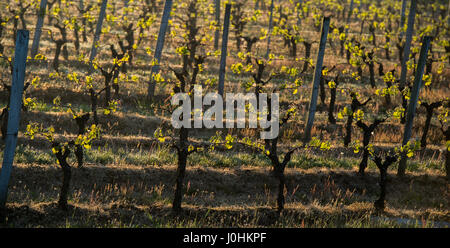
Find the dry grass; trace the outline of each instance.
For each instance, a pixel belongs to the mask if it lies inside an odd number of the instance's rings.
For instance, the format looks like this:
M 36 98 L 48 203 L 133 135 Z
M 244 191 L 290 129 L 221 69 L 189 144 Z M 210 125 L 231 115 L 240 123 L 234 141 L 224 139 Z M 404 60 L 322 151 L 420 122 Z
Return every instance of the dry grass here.
M 363 180 L 355 174 L 360 155 L 342 146 L 344 121 L 338 121 L 338 125 L 328 125 L 324 106 L 319 106 L 312 134 L 331 141 L 333 146 L 331 151 L 296 154 L 287 169 L 286 210 L 281 217 L 274 214 L 277 181 L 271 176 L 269 163 L 263 155 L 253 154 L 238 147 L 233 151 L 196 154 L 189 158 L 184 201 L 184 212 L 178 216 L 171 215 L 170 206 L 174 189 L 176 156 L 173 150 L 154 142 L 153 133 L 158 126 L 168 127 L 169 113 L 162 108 L 173 86 L 163 84 L 157 86 L 156 104 L 151 105 L 145 99 L 151 59 L 145 52 L 145 47 L 154 48 L 155 40 L 148 37 L 136 52 L 134 66 L 129 69 L 129 77 L 136 76 L 137 81 L 120 80 L 120 109 L 111 116 L 99 115 L 103 130 L 101 139 L 95 142 L 92 150 L 86 153 L 86 169 L 74 169 L 69 212 L 57 211 L 56 201 L 61 183 L 61 173 L 44 139 L 38 138 L 31 140 L 20 133 L 15 165 L 11 179 L 7 211 L 8 219 L 7 226 L 18 227 L 292 227 L 394 227 L 403 226 L 391 218 L 402 218 L 414 220 L 408 226 L 414 227 L 440 225 L 429 221 L 449 222 L 449 183 L 444 179 L 442 134 L 438 129 L 438 122 L 434 119 L 430 130 L 428 148 L 420 152 L 411 160 L 407 177 L 401 180 L 394 176 L 395 164 L 389 176 L 386 217 L 392 219 L 382 220 L 376 218 L 379 214 L 373 212 L 372 204 L 378 197 L 378 172 L 371 162 L 367 176 Z M 47 126 L 54 125 L 57 139 L 66 139 L 75 135 L 77 128 L 70 115 L 64 112 L 54 112 L 51 101 L 60 95 L 63 104 L 71 104 L 77 110 L 89 111 L 89 96 L 65 77 L 67 73 L 76 72 L 82 75 L 86 68 L 78 62 L 73 43 L 68 43 L 70 56 L 67 61 L 61 58 L 62 78 L 50 78 L 50 63 L 30 64 L 27 68 L 27 79 L 31 80 L 34 76 L 41 76 L 41 85 L 28 91 L 27 96 L 37 98 L 38 108 L 22 114 L 20 131 L 31 121 Z M 280 150 L 284 150 L 302 136 L 311 92 L 310 83 L 313 71 L 309 69 L 301 78 L 306 82 L 297 95 L 282 91 L 280 105 L 287 108 L 292 103 L 298 110 L 296 117 L 287 125 Z M 373 141 L 376 150 L 384 152 L 398 145 L 402 138 L 403 126 L 396 120 L 389 120 L 376 130 Z M 340 87 L 357 89 L 363 99 L 370 96 L 375 99 L 365 110 L 369 117 L 376 115 L 383 109 L 381 97 L 374 96 L 375 89 L 349 78 L 344 78 Z M 425 100 L 449 97 L 450 89 L 446 85 L 450 76 L 450 69 L 446 63 L 442 79 L 420 93 Z M 174 76 L 166 70 L 167 65 L 176 66 L 181 63 L 175 51 L 181 39 L 169 37 L 163 57 L 163 73 L 168 82 L 173 82 Z M 285 60 L 275 62 L 269 69 L 278 70 L 281 65 L 301 67 L 303 63 L 290 58 L 281 37 L 272 37 L 272 51 L 285 56 Z M 227 68 L 225 92 L 243 91 L 241 83 L 250 80 L 250 74 L 234 75 Z M 110 33 L 102 36 L 97 58 L 103 64 L 110 64 L 108 44 L 117 44 L 117 37 Z M 201 79 L 216 78 L 219 70 L 218 58 L 208 58 Z M 52 60 L 55 47 L 47 33 L 42 33 L 40 52 Z M 5 47 L 5 54 L 11 56 L 13 48 L 12 28 L 10 23 L 5 28 L 2 43 Z M 413 129 L 413 138 L 420 137 L 425 119 L 424 110 L 419 107 Z M 325 66 L 346 62 L 327 44 Z M 228 67 L 238 61 L 234 33 L 230 33 Z M 338 92 L 335 114 L 350 104 L 349 97 Z M 318 40 L 319 33 L 308 23 L 301 33 L 312 40 Z M 194 133 L 194 139 L 207 140 L 217 130 L 201 130 Z M 264 15 L 258 22 L 249 28 L 249 32 L 257 31 L 266 26 L 268 16 Z M 392 47 L 392 61 L 383 61 L 385 71 L 393 69 L 398 60 Z M 246 129 L 234 132 L 239 136 L 255 137 L 255 130 Z M 266 40 L 256 43 L 255 52 L 265 54 Z M 81 52 L 88 55 L 91 41 L 89 36 L 89 41 L 81 44 Z M 6 106 L 7 94 L 4 90 L 0 94 L 0 107 Z M 102 76 L 97 72 L 93 74 L 95 85 L 102 85 Z M 159 21 L 150 28 L 149 35 L 157 34 Z M 27 19 L 29 27 L 34 26 L 35 16 L 28 14 Z M 356 126 L 353 131 L 353 139 L 363 139 Z M 359 23 L 353 22 L 350 33 L 359 31 Z M 298 57 L 303 56 L 304 48 L 299 44 Z M 314 61 L 317 48 L 315 43 L 311 51 Z M 385 87 L 381 79 L 377 78 L 377 87 Z M 400 98 L 392 98 L 394 105 L 399 105 Z M 368 72 L 365 68 L 363 83 L 368 79 Z M 1 68 L 2 75 L 8 75 L 7 68 Z M 113 28 L 114 33 L 122 32 Z M 68 37 L 73 41 L 72 32 Z M 377 37 L 380 43 L 383 37 Z M 414 47 L 420 46 L 416 41 Z
M 204 166 L 192 166 L 188 167 L 184 203 L 185 209 L 182 215 L 172 216 L 170 209 L 176 167 L 172 165 L 159 166 L 119 164 L 89 165 L 84 169 L 75 169 L 69 203 L 72 208 L 67 212 L 57 210 L 55 201 L 59 192 L 61 171 L 53 165 L 42 165 L 18 164 L 14 171 L 10 187 L 8 210 L 8 226 L 21 227 L 90 227 L 162 227 L 181 226 L 204 227 L 330 227 L 395 225 L 395 220 L 390 223 L 378 223 L 372 219 L 379 215 L 373 212 L 372 203 L 378 196 L 377 173 L 372 169 L 363 180 L 353 170 L 316 168 L 307 169 L 289 168 L 286 172 L 287 184 L 286 197 L 287 201 L 286 210 L 280 218 L 276 217 L 274 209 L 275 204 L 276 180 L 271 176 L 269 167 L 258 167 L 247 165 L 229 168 L 219 168 Z M 382 216 L 440 223 L 450 222 L 448 206 L 449 186 L 442 176 L 428 173 L 412 173 L 405 178 L 400 180 L 390 173 L 386 213 Z M 410 226 L 414 226 L 414 220 Z

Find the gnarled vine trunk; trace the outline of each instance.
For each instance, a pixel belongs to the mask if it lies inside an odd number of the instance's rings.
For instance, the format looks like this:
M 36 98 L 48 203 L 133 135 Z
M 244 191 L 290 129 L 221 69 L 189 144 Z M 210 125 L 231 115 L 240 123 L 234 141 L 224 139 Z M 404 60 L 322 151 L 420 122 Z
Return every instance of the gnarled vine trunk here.
M 187 147 L 188 129 L 181 127 L 179 135 L 180 140 L 178 150 L 178 164 L 176 176 L 176 186 L 172 208 L 173 212 L 177 212 L 181 211 L 181 206 L 183 194 L 183 181 L 184 181 L 187 162 L 188 152 Z

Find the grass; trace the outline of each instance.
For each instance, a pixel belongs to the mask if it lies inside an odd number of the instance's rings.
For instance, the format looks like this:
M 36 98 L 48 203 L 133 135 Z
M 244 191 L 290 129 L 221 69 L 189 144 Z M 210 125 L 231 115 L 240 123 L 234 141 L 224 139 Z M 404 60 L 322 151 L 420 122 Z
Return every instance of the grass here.
M 173 149 L 164 145 L 157 145 L 150 149 L 124 147 L 107 143 L 86 152 L 84 169 L 74 168 L 74 176 L 69 197 L 71 208 L 67 213 L 55 209 L 61 182 L 61 172 L 48 148 L 28 145 L 19 145 L 16 152 L 15 167 L 11 178 L 7 226 L 14 227 L 300 227 L 431 227 L 450 222 L 448 204 L 445 199 L 448 194 L 448 184 L 443 177 L 444 171 L 442 163 L 438 161 L 421 162 L 417 160 L 409 162 L 408 178 L 399 180 L 395 176 L 396 165 L 390 169 L 388 188 L 387 211 L 383 214 L 374 212 L 372 205 L 378 196 L 378 173 L 373 163 L 369 163 L 367 176 L 363 179 L 356 175 L 359 159 L 345 156 L 324 156 L 319 153 L 296 153 L 288 165 L 287 172 L 286 210 L 281 217 L 273 216 L 276 199 L 276 180 L 271 175 L 271 164 L 264 155 L 247 153 L 240 151 L 195 153 L 189 157 L 184 200 L 185 212 L 179 216 L 172 215 L 170 211 L 176 168 L 176 155 Z M 76 160 L 72 156 L 68 161 L 75 166 Z
M 85 151 L 85 162 L 89 164 L 109 165 L 110 164 L 123 164 L 141 166 L 159 166 L 175 164 L 177 160 L 175 150 L 165 145 L 155 144 L 158 146 L 150 150 L 142 149 L 125 149 L 122 147 L 117 148 L 108 147 L 107 143 L 106 146 L 99 146 L 93 149 Z M 188 163 L 205 167 L 222 168 L 232 168 L 244 165 L 251 165 L 259 167 L 271 167 L 272 165 L 265 155 L 257 153 L 246 153 L 235 149 L 234 151 L 228 152 L 217 151 L 202 153 L 194 153 L 188 157 Z M 361 158 L 358 156 L 353 158 L 345 157 L 314 155 L 306 153 L 295 153 L 286 167 L 291 168 L 307 169 L 316 168 L 341 169 L 352 170 L 357 168 Z M 16 150 L 15 163 L 46 165 L 54 164 L 56 160 L 50 150 L 43 147 L 39 148 L 35 148 L 29 145 L 19 144 Z M 413 160 L 409 161 L 407 170 L 410 172 L 427 172 L 443 174 L 445 170 L 443 163 L 438 160 L 429 160 L 425 162 L 418 160 Z M 368 170 L 377 171 L 376 165 L 369 159 Z M 393 171 L 397 169 L 398 163 L 394 163 L 390 169 Z M 74 162 L 75 159 L 73 155 L 70 161 Z M 4 151 L 0 151 L 1 156 Z
M 450 222 L 448 206 L 444 196 L 448 194 L 448 184 L 442 175 L 442 170 L 424 170 L 414 168 L 405 179 L 397 179 L 392 171 L 389 176 L 387 206 L 386 214 L 374 213 L 372 205 L 378 196 L 378 172 L 370 165 L 365 179 L 356 175 L 358 160 L 329 158 L 302 154 L 297 154 L 287 168 L 286 210 L 281 217 L 274 216 L 276 203 L 276 179 L 272 177 L 270 164 L 263 156 L 234 152 L 228 154 L 218 151 L 205 154 L 195 154 L 188 161 L 183 214 L 176 216 L 170 212 L 176 166 L 176 157 L 168 147 L 161 147 L 151 151 L 130 151 L 122 148 L 115 152 L 112 148 L 96 149 L 88 152 L 84 169 L 74 168 L 71 193 L 69 199 L 71 209 L 64 213 L 55 208 L 61 182 L 61 172 L 50 154 L 38 152 L 27 146 L 20 146 L 16 157 L 18 161 L 11 177 L 7 226 L 16 227 L 241 227 L 423 227 L 431 227 L 433 223 Z M 410 223 L 397 223 L 398 218 L 409 219 Z M 35 163 L 38 156 L 45 156 L 41 163 Z
M 153 105 L 145 98 L 150 68 L 146 47 L 154 48 L 155 40 L 148 37 L 136 51 L 133 67 L 129 67 L 128 77 L 136 76 L 137 81 L 120 80 L 120 103 L 118 111 L 110 116 L 99 115 L 103 129 L 102 138 L 94 143 L 93 149 L 86 152 L 84 169 L 74 168 L 69 202 L 72 208 L 67 212 L 60 212 L 56 207 L 62 174 L 46 141 L 39 138 L 31 140 L 21 134 L 30 120 L 46 127 L 54 125 L 58 139 L 63 140 L 76 134 L 77 128 L 71 115 L 67 113 L 67 104 L 71 104 L 73 109 L 86 112 L 90 110 L 89 97 L 80 87 L 66 78 L 66 74 L 76 72 L 82 76 L 86 70 L 78 61 L 72 43 L 68 43 L 69 60 L 61 59 L 61 77 L 49 78 L 50 67 L 44 63 L 35 63 L 27 67 L 27 80 L 40 75 L 41 85 L 28 89 L 27 97 L 36 98 L 36 105 L 22 116 L 14 167 L 9 189 L 7 226 L 14 227 L 280 227 L 432 227 L 438 225 L 432 221 L 449 222 L 449 184 L 444 178 L 442 134 L 437 119 L 433 119 L 429 135 L 429 147 L 409 160 L 407 178 L 399 179 L 394 175 L 397 168 L 395 163 L 389 170 L 387 213 L 381 214 L 373 212 L 373 204 L 379 193 L 377 167 L 369 160 L 368 175 L 363 179 L 356 175 L 361 156 L 342 146 L 344 120 L 338 120 L 338 125 L 328 125 L 326 112 L 318 111 L 312 135 L 331 141 L 333 149 L 327 152 L 297 152 L 287 166 L 286 210 L 281 217 L 275 215 L 277 181 L 271 175 L 271 164 L 264 155 L 251 153 L 237 148 L 227 152 L 218 150 L 189 155 L 183 205 L 186 210 L 179 216 L 172 215 L 170 208 L 174 190 L 177 152 L 166 145 L 154 143 L 153 132 L 159 127 L 167 128 L 170 113 L 163 107 L 173 87 L 174 75 L 167 70 L 167 65 L 176 66 L 180 64 L 175 49 L 180 40 L 170 38 L 166 45 L 161 66 L 166 82 L 157 86 L 158 95 Z M 296 95 L 286 91 L 280 92 L 280 106 L 296 106 L 298 113 L 286 126 L 287 130 L 281 140 L 281 150 L 285 150 L 302 136 L 311 90 L 312 68 L 299 77 L 305 82 Z M 367 117 L 371 118 L 381 111 L 383 98 L 373 94 L 375 90 L 364 84 L 369 72 L 365 68 L 362 82 L 343 76 L 338 91 L 335 114 L 351 103 L 349 97 L 339 91 L 344 88 L 355 88 L 364 100 L 370 97 L 374 99 L 365 110 Z M 403 126 L 398 120 L 391 119 L 374 131 L 373 142 L 375 149 L 384 152 L 401 143 Z M 448 96 L 450 91 L 444 84 L 450 73 L 447 65 L 438 81 L 421 92 L 421 100 L 432 100 Z M 304 63 L 291 60 L 280 36 L 272 36 L 272 51 L 287 58 L 282 61 L 275 61 L 268 69 L 277 72 L 282 64 L 300 68 Z M 115 34 L 124 35 L 113 26 L 111 33 L 102 34 L 97 58 L 104 65 L 110 63 L 108 45 L 118 43 Z M 241 84 L 251 79 L 250 74 L 234 75 L 227 67 L 225 92 L 243 91 Z M 199 79 L 217 78 L 218 58 L 208 58 Z M 12 56 L 13 46 L 12 33 L 11 22 L 5 28 L 2 43 L 5 47 L 4 55 Z M 420 138 L 425 117 L 423 108 L 418 108 L 413 130 L 413 138 Z M 48 34 L 43 32 L 40 52 L 53 59 L 54 44 L 50 42 Z M 345 61 L 328 45 L 324 64 L 328 67 Z M 319 34 L 305 18 L 302 34 L 311 41 L 318 39 Z M 230 32 L 228 65 L 237 62 L 234 32 Z M 249 33 L 266 27 L 268 15 L 263 14 L 256 24 L 249 25 Z M 398 58 L 392 55 L 392 61 L 385 60 L 381 50 L 376 54 L 385 66 L 385 71 L 392 69 Z M 195 131 L 193 139 L 206 141 L 213 132 Z M 92 74 L 95 87 L 100 88 L 104 79 L 97 70 Z M 253 137 L 258 134 L 253 130 L 245 129 L 235 133 L 240 136 Z M 53 99 L 59 95 L 64 106 L 59 110 L 54 110 Z M 3 90 L 0 94 L 0 109 L 6 106 L 7 92 Z M 88 54 L 92 43 L 88 41 L 81 44 L 81 53 Z M 266 41 L 259 41 L 254 50 L 264 54 Z M 360 129 L 353 127 L 353 140 L 362 140 Z M 359 30 L 359 22 L 350 24 L 349 34 Z M 30 28 L 36 17 L 29 12 L 26 17 Z M 158 22 L 149 28 L 148 34 L 157 34 Z M 314 61 L 318 44 L 314 43 L 311 51 Z M 381 78 L 377 77 L 377 88 L 385 86 Z M 398 106 L 400 97 L 392 97 L 393 105 Z M 76 161 L 72 154 L 68 162 L 75 166 Z M 9 75 L 8 69 L 1 67 L 2 75 Z M 303 46 L 299 45 L 298 56 L 303 56 Z M 438 54 L 443 52 L 441 47 L 433 46 Z M 406 223 L 398 222 L 398 218 L 412 220 Z M 215 91 L 216 84 L 203 92 Z M 419 47 L 419 42 L 415 41 L 412 47 Z M 69 39 L 73 40 L 73 33 L 69 31 Z M 55 29 L 47 24 L 44 29 Z M 102 95 L 98 104 L 104 104 Z

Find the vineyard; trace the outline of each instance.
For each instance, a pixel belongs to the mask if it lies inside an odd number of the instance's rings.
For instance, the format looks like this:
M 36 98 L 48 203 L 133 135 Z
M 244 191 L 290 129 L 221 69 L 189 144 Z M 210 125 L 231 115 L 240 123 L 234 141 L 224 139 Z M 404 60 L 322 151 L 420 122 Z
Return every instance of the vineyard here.
M 0 96 L 1 128 L 0 153 L 3 163 L 0 173 L 0 227 L 448 227 L 450 220 L 450 22 L 449 1 L 402 0 L 72 0 L 5 0 L 0 3 Z M 262 133 L 279 126 L 277 136 L 264 139 Z M 174 118 L 183 105 L 189 107 L 189 114 Z M 174 125 L 174 119 L 185 124 L 179 128 Z M 252 127 L 251 115 L 260 123 Z M 263 126 L 261 120 L 267 120 L 272 126 Z M 254 102 L 244 97 L 255 95 Z

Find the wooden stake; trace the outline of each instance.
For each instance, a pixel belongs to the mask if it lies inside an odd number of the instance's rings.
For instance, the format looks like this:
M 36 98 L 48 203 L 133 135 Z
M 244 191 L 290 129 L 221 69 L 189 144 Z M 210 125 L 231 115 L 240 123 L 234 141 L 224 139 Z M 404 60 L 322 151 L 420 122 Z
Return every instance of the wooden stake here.
M 218 50 L 219 43 L 220 27 L 220 0 L 215 0 L 215 15 L 216 27 L 214 39 L 214 49 L 217 50 Z
M 413 32 L 414 28 L 415 12 L 416 12 L 417 0 L 411 0 L 410 12 L 409 12 L 407 28 L 406 34 L 406 38 L 403 53 L 403 57 L 401 66 L 401 70 L 400 85 L 404 87 L 406 85 L 407 69 L 407 61 L 409 60 L 410 50 Z
M 25 75 L 26 63 L 28 49 L 29 31 L 25 30 L 19 30 L 17 34 L 13 71 L 12 78 L 12 83 L 8 115 L 8 123 L 5 141 L 5 147 L 2 168 L 0 175 L 0 211 L 4 209 L 7 197 L 7 192 L 10 176 L 12 170 L 15 151 L 20 120 L 20 114 L 22 106 L 22 99 Z
M 273 26 L 273 16 L 274 2 L 275 1 L 271 0 L 270 13 L 269 23 L 268 38 L 267 45 L 267 49 L 265 57 L 267 59 L 269 57 L 270 49 L 271 34 Z
M 93 67 L 92 62 L 94 59 L 96 55 L 97 51 L 98 42 L 100 38 L 102 28 L 102 24 L 104 19 L 107 5 L 107 0 L 103 0 L 101 7 L 95 33 L 92 47 L 90 56 L 89 61 L 90 66 L 88 74 L 91 74 L 93 71 Z
M 321 37 L 318 52 L 314 75 L 313 80 L 313 85 L 310 105 L 309 106 L 309 112 L 306 126 L 305 131 L 304 142 L 306 143 L 310 141 L 311 137 L 311 131 L 313 124 L 316 110 L 318 94 L 319 89 L 319 85 L 322 74 L 322 70 L 324 54 L 327 40 L 327 36 L 329 31 L 330 17 L 324 17 L 323 19 L 321 31 Z
M 400 25 L 401 30 L 400 33 L 400 39 L 402 39 L 404 34 L 403 29 L 405 22 L 405 16 L 407 0 L 402 0 L 401 12 Z
M 224 19 L 224 23 L 222 41 L 221 59 L 220 61 L 219 80 L 218 85 L 219 83 L 218 94 L 220 94 L 223 98 L 224 88 L 224 84 L 226 68 L 227 47 L 228 43 L 228 38 L 231 8 L 231 4 L 227 4 L 226 6 Z
M 31 50 L 31 57 L 33 58 L 37 55 L 39 47 L 41 32 L 42 34 L 42 28 L 44 21 L 44 17 L 46 12 L 47 0 L 41 0 L 38 15 L 38 21 L 37 21 L 34 35 L 33 42 Z
M 160 29 L 158 35 L 154 58 L 153 60 L 157 62 L 156 63 L 152 68 L 150 78 L 150 82 L 149 82 L 147 95 L 148 99 L 152 99 L 150 98 L 154 96 L 155 87 L 155 83 L 153 79 L 153 75 L 159 73 L 162 53 L 164 46 L 165 39 L 166 33 L 168 26 L 170 15 L 172 8 L 173 1 L 171 0 L 166 0 L 165 3 L 162 18 L 161 16 L 161 20 Z
M 402 146 L 406 145 L 410 139 L 413 125 L 413 121 L 415 114 L 417 103 L 419 97 L 423 74 L 426 63 L 429 47 L 430 47 L 431 37 L 427 36 L 423 38 L 421 50 L 416 73 L 414 83 L 412 90 L 408 107 L 405 126 L 403 139 Z M 406 169 L 406 163 L 407 157 L 405 152 L 403 152 L 401 158 L 398 169 L 398 176 L 404 176 Z

